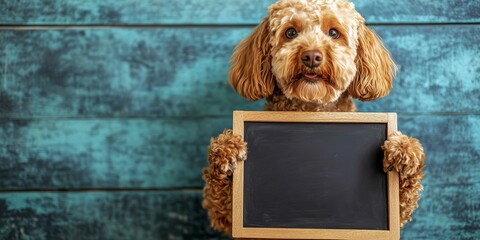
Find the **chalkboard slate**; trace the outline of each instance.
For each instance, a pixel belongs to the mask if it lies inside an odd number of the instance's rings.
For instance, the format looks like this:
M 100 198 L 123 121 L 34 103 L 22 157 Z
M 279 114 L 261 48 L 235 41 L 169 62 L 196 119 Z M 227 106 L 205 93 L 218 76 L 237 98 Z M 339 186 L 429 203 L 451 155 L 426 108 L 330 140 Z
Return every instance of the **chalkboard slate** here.
M 233 132 L 242 136 L 247 145 L 247 160 L 238 162 L 233 178 L 233 200 L 232 235 L 236 238 L 303 239 L 396 240 L 400 239 L 398 174 L 393 171 L 385 173 L 383 169 L 383 151 L 381 147 L 389 134 L 396 130 L 396 113 L 327 113 L 234 111 Z
M 383 152 L 381 147 L 386 139 L 386 123 L 285 123 L 245 122 L 244 129 L 245 133 L 244 138 L 248 145 L 248 159 L 244 164 L 244 227 L 316 228 L 341 229 L 369 229 L 384 230 L 388 229 L 387 175 L 382 169 Z

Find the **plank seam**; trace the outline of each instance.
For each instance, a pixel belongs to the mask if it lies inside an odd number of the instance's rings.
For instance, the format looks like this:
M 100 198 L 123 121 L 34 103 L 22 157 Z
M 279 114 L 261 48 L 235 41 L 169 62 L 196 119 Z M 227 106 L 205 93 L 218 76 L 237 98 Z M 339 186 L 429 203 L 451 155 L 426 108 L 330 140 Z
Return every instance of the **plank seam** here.
M 22 189 L 0 189 L 0 193 L 28 192 L 55 192 L 59 193 L 92 192 L 201 192 L 203 188 L 197 187 L 192 188 L 81 188 L 69 189 L 65 188 L 53 189 L 30 189 L 26 188 Z
M 227 115 L 214 115 L 192 116 L 158 116 L 154 115 L 150 116 L 135 115 L 127 116 L 129 115 L 121 116 L 104 116 L 100 115 L 84 116 L 29 116 L 25 117 L 21 116 L 16 116 L 0 115 L 0 119 L 5 120 L 22 120 L 26 121 L 35 120 L 163 120 L 194 119 L 209 119 L 228 118 L 232 117 L 231 113 Z M 470 116 L 476 116 L 480 115 L 480 112 L 472 111 L 474 112 L 395 112 L 398 114 L 404 116 Z M 366 113 L 370 111 L 358 111 L 361 113 Z
M 251 28 L 255 27 L 258 23 L 238 24 L 191 24 L 188 23 L 184 24 L 82 24 L 74 25 L 52 24 L 37 25 L 17 24 L 0 24 L 0 30 L 34 30 L 57 29 L 100 29 L 123 28 L 147 28 L 145 29 L 153 28 Z M 395 23 L 367 22 L 367 26 L 433 26 L 456 25 L 478 25 L 480 22 L 401 22 Z

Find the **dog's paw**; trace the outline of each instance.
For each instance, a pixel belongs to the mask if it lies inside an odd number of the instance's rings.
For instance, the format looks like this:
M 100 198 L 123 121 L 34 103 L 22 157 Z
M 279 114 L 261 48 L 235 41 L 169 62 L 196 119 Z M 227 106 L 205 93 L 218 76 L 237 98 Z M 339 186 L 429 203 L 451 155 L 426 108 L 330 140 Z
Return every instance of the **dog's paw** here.
M 384 171 L 389 171 L 394 170 L 398 172 L 401 176 L 405 177 L 409 177 L 415 174 L 422 169 L 424 165 L 425 155 L 422 147 L 420 143 L 417 139 L 407 136 L 398 131 L 389 136 L 382 147 L 384 151 Z
M 233 173 L 237 165 L 237 161 L 241 161 L 246 160 L 247 150 L 246 143 L 242 140 L 241 136 L 233 134 L 233 130 L 227 129 L 221 134 L 216 138 L 211 139 L 209 148 L 208 153 L 208 160 L 210 164 L 218 174 L 222 175 L 231 176 Z

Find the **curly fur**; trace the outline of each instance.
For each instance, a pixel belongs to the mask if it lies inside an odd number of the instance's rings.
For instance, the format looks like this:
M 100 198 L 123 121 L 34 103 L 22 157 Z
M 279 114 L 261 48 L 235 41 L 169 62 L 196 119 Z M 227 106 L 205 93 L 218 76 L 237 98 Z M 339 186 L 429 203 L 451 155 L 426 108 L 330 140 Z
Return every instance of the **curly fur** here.
M 229 80 L 233 88 L 242 96 L 251 100 L 266 99 L 265 110 L 274 111 L 351 112 L 356 111 L 353 98 L 363 101 L 371 101 L 387 95 L 390 91 L 397 68 L 390 55 L 377 35 L 365 25 L 364 19 L 347 0 L 282 0 L 270 6 L 268 14 L 254 30 L 251 34 L 237 45 L 231 59 L 232 64 L 229 73 Z M 203 207 L 207 209 L 213 228 L 231 234 L 232 175 L 237 161 L 246 159 L 246 145 L 239 136 L 233 135 L 231 130 L 227 130 L 211 141 L 208 154 L 209 167 L 205 168 L 203 174 L 205 182 Z M 413 211 L 418 207 L 425 156 L 420 142 L 398 132 L 388 137 L 383 147 L 385 154 L 385 171 L 394 170 L 400 173 L 400 213 L 402 226 L 410 219 Z M 304 60 L 306 52 L 315 52 L 319 57 L 317 65 L 306 64 L 310 59 Z M 286 31 L 293 28 L 296 34 L 289 36 Z
M 400 179 L 399 185 L 400 187 L 400 210 L 401 225 L 403 226 L 410 219 L 413 212 L 418 206 L 418 202 L 420 197 L 420 192 L 423 188 L 420 181 L 424 178 L 423 169 L 425 165 L 425 155 L 422 146 L 418 140 L 404 135 L 399 131 L 389 136 L 382 147 L 384 150 L 384 170 L 387 171 L 393 169 L 399 173 Z
M 203 170 L 203 177 L 206 184 L 203 191 L 203 198 L 202 206 L 208 210 L 208 214 L 211 220 L 211 224 L 213 228 L 224 232 L 231 233 L 231 229 L 232 193 L 232 178 L 233 172 L 236 166 L 236 162 L 240 160 L 245 160 L 246 156 L 246 145 L 242 140 L 240 136 L 233 135 L 232 130 L 226 130 L 216 138 L 211 139 L 208 151 L 208 155 L 209 167 Z

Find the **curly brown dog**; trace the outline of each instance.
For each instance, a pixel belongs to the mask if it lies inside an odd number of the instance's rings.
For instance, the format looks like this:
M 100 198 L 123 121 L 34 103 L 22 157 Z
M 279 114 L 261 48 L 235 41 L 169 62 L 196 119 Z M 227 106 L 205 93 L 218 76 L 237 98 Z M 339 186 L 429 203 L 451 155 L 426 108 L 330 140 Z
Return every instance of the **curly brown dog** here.
M 365 20 L 354 8 L 353 4 L 345 0 L 282 0 L 270 6 L 268 14 L 246 39 L 238 44 L 231 59 L 232 63 L 229 73 L 229 80 L 234 89 L 242 96 L 251 100 L 266 99 L 265 110 L 276 111 L 344 112 L 356 111 L 353 98 L 363 101 L 370 101 L 387 95 L 391 89 L 396 67 L 388 52 L 377 35 L 365 25 Z M 216 138 L 211 139 L 208 154 L 209 167 L 203 169 L 203 176 L 206 184 L 203 191 L 203 207 L 207 210 L 213 228 L 231 234 L 232 226 L 232 175 L 237 162 L 247 159 L 246 144 L 230 130 L 226 130 Z M 411 217 L 412 213 L 418 206 L 425 156 L 421 145 L 418 140 L 396 132 L 388 137 L 383 146 L 385 154 L 384 161 L 384 171 L 394 170 L 398 172 L 400 177 L 400 214 L 402 227 Z

